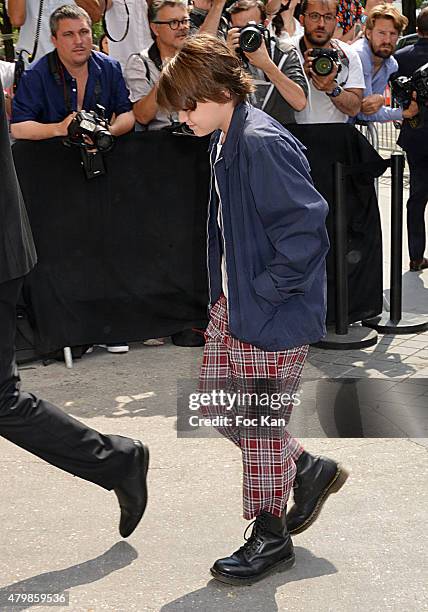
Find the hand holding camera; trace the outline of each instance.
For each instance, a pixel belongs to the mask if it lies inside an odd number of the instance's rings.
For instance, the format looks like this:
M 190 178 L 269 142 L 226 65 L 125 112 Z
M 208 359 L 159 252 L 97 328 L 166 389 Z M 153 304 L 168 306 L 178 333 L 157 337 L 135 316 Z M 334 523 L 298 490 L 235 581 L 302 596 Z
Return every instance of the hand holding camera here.
M 393 96 L 403 109 L 403 118 L 410 120 L 411 127 L 420 127 L 428 122 L 428 62 L 415 71 L 411 77 L 400 76 L 392 80 Z
M 336 84 L 335 80 L 341 68 L 337 51 L 329 48 L 308 48 L 304 54 L 304 69 L 307 76 L 311 79 L 314 86 L 318 90 L 330 93 L 335 88 Z
M 268 49 L 270 45 L 270 38 L 268 30 L 261 24 L 256 24 L 256 22 L 249 22 L 245 27 L 241 28 L 236 27 L 229 29 L 227 37 L 227 44 L 230 49 L 241 57 L 244 63 L 250 63 L 258 68 L 264 70 L 271 61 Z

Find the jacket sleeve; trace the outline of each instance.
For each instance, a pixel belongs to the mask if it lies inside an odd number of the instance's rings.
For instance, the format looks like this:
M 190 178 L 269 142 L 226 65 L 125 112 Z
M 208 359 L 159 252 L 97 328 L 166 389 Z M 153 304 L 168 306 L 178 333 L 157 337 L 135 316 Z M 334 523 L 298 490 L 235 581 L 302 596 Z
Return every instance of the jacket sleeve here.
M 280 139 L 267 141 L 251 156 L 249 174 L 250 186 L 259 216 L 274 250 L 274 254 L 264 271 L 252 280 L 256 293 L 274 306 L 278 306 L 294 295 L 303 294 L 309 290 L 316 275 L 325 274 L 325 258 L 329 248 L 329 243 L 325 222 L 328 211 L 328 205 L 321 195 L 316 191 L 309 173 L 309 165 L 305 156 L 296 143 L 290 143 Z

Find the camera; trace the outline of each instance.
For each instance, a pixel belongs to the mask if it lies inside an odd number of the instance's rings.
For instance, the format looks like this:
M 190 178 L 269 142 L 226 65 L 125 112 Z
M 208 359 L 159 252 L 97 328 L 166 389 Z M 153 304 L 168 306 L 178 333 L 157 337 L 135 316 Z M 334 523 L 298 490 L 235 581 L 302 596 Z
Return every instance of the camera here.
M 256 22 L 251 21 L 240 30 L 239 43 L 239 47 L 241 51 L 250 53 L 255 52 L 262 44 L 264 40 L 269 51 L 270 37 L 268 30 L 261 24 L 257 24 Z
M 97 104 L 97 111 L 79 111 L 68 126 L 68 136 L 63 142 L 67 147 L 76 146 L 80 147 L 81 162 L 86 178 L 89 179 L 104 175 L 106 171 L 103 156 L 102 154 L 112 150 L 114 143 L 114 136 L 110 133 L 108 123 L 105 117 L 105 108 Z M 87 142 L 86 136 L 90 139 L 91 143 Z
M 312 62 L 312 69 L 317 75 L 322 76 L 326 76 L 330 75 L 333 71 L 335 66 L 339 67 L 338 68 L 338 73 L 340 72 L 341 66 L 338 53 L 336 49 L 322 48 L 313 48 L 311 52 Z
M 405 109 L 409 107 L 413 98 L 413 92 L 416 92 L 416 99 L 419 109 L 419 115 L 408 121 L 412 127 L 419 127 L 426 123 L 428 102 L 428 62 L 415 71 L 411 77 L 400 76 L 391 80 L 394 99 Z
M 113 148 L 114 142 L 114 136 L 109 132 L 108 123 L 104 117 L 105 109 L 97 104 L 98 111 L 79 111 L 69 125 L 68 130 L 68 143 L 82 147 L 87 149 L 94 148 L 98 151 L 104 153 L 109 151 Z M 85 136 L 89 137 L 94 145 L 88 144 L 85 139 Z

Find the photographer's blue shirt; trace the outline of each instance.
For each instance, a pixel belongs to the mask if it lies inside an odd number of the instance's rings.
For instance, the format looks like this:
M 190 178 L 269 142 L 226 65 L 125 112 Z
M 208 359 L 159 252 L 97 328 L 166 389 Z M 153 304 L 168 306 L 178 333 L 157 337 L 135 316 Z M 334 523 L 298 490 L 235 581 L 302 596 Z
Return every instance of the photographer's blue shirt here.
M 357 52 L 360 58 L 363 69 L 365 84 L 365 89 L 363 94 L 363 98 L 376 94 L 384 95 L 385 89 L 391 75 L 397 71 L 398 65 L 394 57 L 384 59 L 378 71 L 373 75 L 374 69 L 372 53 L 368 40 L 365 37 L 356 41 L 352 46 Z M 375 122 L 397 121 L 402 120 L 402 108 L 391 108 L 383 105 L 376 113 L 369 115 L 360 112 L 356 118 L 351 118 L 351 123 L 355 123 L 356 120 Z
M 17 92 L 13 100 L 11 123 L 17 123 L 28 121 L 34 121 L 45 124 L 61 122 L 70 112 L 77 111 L 77 82 L 68 72 L 63 65 L 59 62 L 59 70 L 53 73 L 49 60 L 50 54 L 47 54 L 27 70 L 21 78 Z M 110 120 L 113 114 L 117 116 L 132 109 L 132 105 L 128 98 L 128 93 L 119 62 L 109 56 L 93 51 L 88 61 L 88 76 L 83 103 L 83 111 L 96 110 L 97 103 L 105 108 L 106 119 Z

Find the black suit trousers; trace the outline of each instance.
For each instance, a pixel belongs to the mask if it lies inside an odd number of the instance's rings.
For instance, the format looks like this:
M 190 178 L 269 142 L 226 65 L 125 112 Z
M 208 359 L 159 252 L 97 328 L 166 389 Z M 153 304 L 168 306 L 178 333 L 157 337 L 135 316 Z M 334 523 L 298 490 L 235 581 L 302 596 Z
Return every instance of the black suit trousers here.
M 407 155 L 410 175 L 410 196 L 407 203 L 407 223 L 409 254 L 411 260 L 421 260 L 424 255 L 426 244 L 425 211 L 428 200 L 428 179 L 427 175 L 428 167 L 428 153 L 423 151 L 419 152 L 407 151 Z
M 108 490 L 115 488 L 127 474 L 137 449 L 131 439 L 114 435 L 103 435 L 74 419 L 52 404 L 20 390 L 20 380 L 15 360 L 16 303 L 22 286 L 22 278 L 0 283 L 0 435 L 53 465 L 72 474 L 97 484 Z

